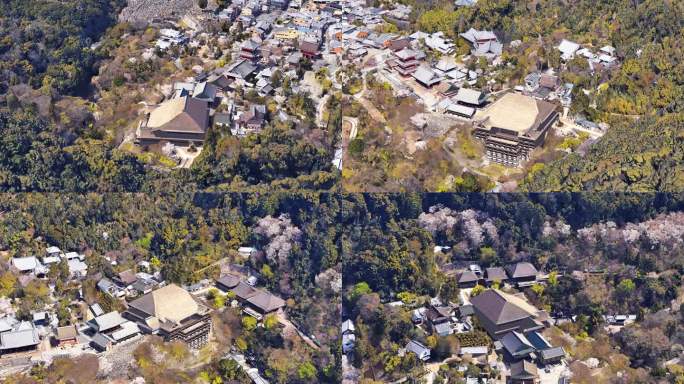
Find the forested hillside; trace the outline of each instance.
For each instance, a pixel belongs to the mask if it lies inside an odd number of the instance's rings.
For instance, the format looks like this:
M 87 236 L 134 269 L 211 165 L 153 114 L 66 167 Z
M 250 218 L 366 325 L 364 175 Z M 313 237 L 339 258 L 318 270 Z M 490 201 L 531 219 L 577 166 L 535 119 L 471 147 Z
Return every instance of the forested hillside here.
M 12 114 L 0 112 L 0 186 L 0 190 L 13 192 L 30 191 L 40 191 L 55 192 L 62 191 L 77 192 L 100 191 L 140 191 L 152 175 L 134 155 L 111 148 L 103 142 L 96 140 L 80 139 L 70 143 L 54 131 L 54 127 L 29 113 Z
M 95 43 L 106 29 L 114 24 L 118 13 L 126 1 L 120 0 L 70 0 L 62 1 L 40 0 L 27 1 L 23 0 L 8 0 L 0 3 L 0 93 L 7 93 L 8 87 L 20 83 L 26 83 L 35 88 L 53 89 L 62 94 L 70 94 L 87 84 L 94 71 L 93 65 L 97 59 L 95 52 L 90 49 L 91 44 Z
M 435 294 L 443 282 L 436 266 L 455 260 L 476 260 L 482 258 L 482 247 L 490 247 L 493 252 L 485 257 L 487 264 L 498 265 L 521 259 L 527 259 L 550 268 L 586 268 L 623 263 L 644 268 L 644 273 L 681 266 L 680 254 L 684 251 L 675 240 L 675 253 L 663 245 L 651 249 L 647 240 L 636 259 L 619 251 L 610 244 L 599 242 L 593 245 L 611 250 L 588 248 L 579 241 L 579 237 L 568 232 L 564 237 L 548 229 L 567 224 L 567 231 L 578 231 L 601 223 L 612 222 L 622 226 L 629 222 L 636 223 L 652 219 L 659 214 L 684 210 L 684 196 L 680 194 L 617 194 L 613 193 L 495 194 L 462 193 L 458 194 L 383 194 L 350 195 L 346 200 L 349 207 L 345 222 L 350 228 L 343 256 L 344 274 L 345 280 L 366 282 L 384 298 L 400 292 L 409 286 L 423 294 Z M 434 245 L 456 245 L 447 258 L 434 256 Z M 573 258 L 563 257 L 573 253 Z
M 684 114 L 670 114 L 660 118 L 643 118 L 639 121 L 631 123 L 623 122 L 611 128 L 601 141 L 591 147 L 586 155 L 572 154 L 545 167 L 529 176 L 523 188 L 528 191 L 573 191 L 582 190 L 605 191 L 680 191 L 684 185 Z

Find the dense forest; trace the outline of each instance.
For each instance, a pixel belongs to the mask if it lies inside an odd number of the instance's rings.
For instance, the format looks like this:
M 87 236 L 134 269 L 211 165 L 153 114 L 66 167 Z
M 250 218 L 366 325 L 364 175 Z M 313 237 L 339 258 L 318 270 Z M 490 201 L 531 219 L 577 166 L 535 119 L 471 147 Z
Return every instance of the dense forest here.
M 620 227 L 630 223 L 644 222 L 661 214 L 681 211 L 684 207 L 684 197 L 680 194 L 619 194 L 609 193 L 495 194 L 462 193 L 458 194 L 382 194 L 352 195 L 357 201 L 344 251 L 344 278 L 350 281 L 363 281 L 387 298 L 409 286 L 426 294 L 435 294 L 441 282 L 437 273 L 438 265 L 454 261 L 478 260 L 482 258 L 482 248 L 487 246 L 485 264 L 498 265 L 524 259 L 551 269 L 576 269 L 581 270 L 621 263 L 642 269 L 644 273 L 681 267 L 681 249 L 675 237 L 669 246 L 652 247 L 650 242 L 639 243 L 638 258 L 624 253 L 624 248 L 598 241 L 593 243 L 593 247 L 607 247 L 603 249 L 589 247 L 579 239 L 577 234 L 581 229 L 611 222 Z M 435 245 L 455 245 L 446 257 L 439 260 L 433 251 Z M 568 236 L 562 239 L 549 229 L 568 225 Z M 570 250 L 575 257 L 569 259 L 564 257 Z
M 580 190 L 605 191 L 680 191 L 684 185 L 684 114 L 668 114 L 663 117 L 645 117 L 635 122 L 622 122 L 613 126 L 608 132 L 583 155 L 575 153 L 548 165 L 533 173 L 528 175 L 522 189 L 529 191 L 576 191 Z
M 25 286 L 8 272 L 9 257 L 42 254 L 47 244 L 84 253 L 89 266 L 87 279 L 82 283 L 87 302 L 98 302 L 106 308 L 117 308 L 117 304 L 95 289 L 95 282 L 103 276 L 111 277 L 122 270 L 135 269 L 140 261 L 148 261 L 169 282 L 189 284 L 219 276 L 218 262 L 236 263 L 258 275 L 267 288 L 287 301 L 286 311 L 290 320 L 308 335 L 314 335 L 321 348 L 316 350 L 309 348 L 298 338 L 282 338 L 277 327 L 255 328 L 250 324 L 240 324 L 240 313 L 228 308 L 215 318 L 216 336 L 222 345 L 221 356 L 227 345 L 235 345 L 254 356 L 257 365 L 274 383 L 337 382 L 340 373 L 337 346 L 338 311 L 341 280 L 338 244 L 344 229 L 336 224 L 342 214 L 341 201 L 332 195 L 191 194 L 158 195 L 146 194 L 28 194 L 0 195 L 0 242 L 2 294 L 20 302 L 19 316 L 27 316 L 46 302 L 47 283 L 36 281 Z M 179 366 L 165 368 L 140 363 L 132 370 L 152 381 L 177 382 L 187 373 Z M 66 297 L 78 294 L 59 273 L 50 273 L 50 282 L 56 284 L 57 294 Z M 263 251 L 253 257 L 241 259 L 235 250 L 242 245 L 252 245 Z M 205 371 L 213 374 L 222 370 L 220 361 L 217 366 L 205 367 Z M 142 348 L 136 361 L 144 361 L 150 352 Z M 225 307 L 224 298 L 212 298 L 215 307 Z
M 0 147 L 4 148 L 0 156 L 0 190 L 13 192 L 30 191 L 61 191 L 76 192 L 99 191 L 138 191 L 142 189 L 145 182 L 151 178 L 151 174 L 134 155 L 111 148 L 101 141 L 92 139 L 78 139 L 71 143 L 61 135 L 56 132 L 54 126 L 42 120 L 29 112 L 12 114 L 0 112 Z
M 90 48 L 110 26 L 116 22 L 117 16 L 126 1 L 116 0 L 70 0 L 57 2 L 48 0 L 25 1 L 21 0 L 8 0 L 0 3 L 0 93 L 5 94 L 10 87 L 22 83 L 28 84 L 34 88 L 42 88 L 48 92 L 53 89 L 62 94 L 72 94 L 89 85 L 90 78 L 95 72 L 94 65 L 98 58 L 95 52 Z

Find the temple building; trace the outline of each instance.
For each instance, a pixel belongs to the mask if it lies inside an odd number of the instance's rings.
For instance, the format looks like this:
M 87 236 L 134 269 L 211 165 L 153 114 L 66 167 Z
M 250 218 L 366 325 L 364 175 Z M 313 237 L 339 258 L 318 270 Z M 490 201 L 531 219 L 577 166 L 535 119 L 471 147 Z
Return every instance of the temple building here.
M 138 323 L 143 331 L 161 336 L 166 342 L 179 340 L 184 342 L 192 348 L 199 348 L 207 343 L 211 331 L 210 308 L 196 301 L 190 293 L 175 284 L 170 284 L 149 293 L 130 303 L 128 309 L 123 315 Z
M 550 128 L 558 119 L 559 115 L 554 104 L 516 93 L 508 93 L 487 108 L 475 115 L 474 136 L 484 142 L 487 156 L 491 161 L 509 166 L 518 166 L 523 162 L 528 160 L 531 152 L 536 148 L 542 146 Z
M 183 96 L 165 101 L 149 114 L 149 118 L 139 128 L 137 132 L 137 141 L 142 145 L 148 145 L 163 142 L 169 142 L 180 145 L 202 144 L 209 124 L 209 105 L 206 101 L 187 96 Z

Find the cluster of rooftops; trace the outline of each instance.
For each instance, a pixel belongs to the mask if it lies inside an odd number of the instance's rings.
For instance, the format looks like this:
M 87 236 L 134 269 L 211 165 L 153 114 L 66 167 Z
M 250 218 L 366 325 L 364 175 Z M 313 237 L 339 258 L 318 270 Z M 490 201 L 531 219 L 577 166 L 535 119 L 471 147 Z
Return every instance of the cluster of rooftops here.
M 14 257 L 11 261 L 12 266 L 22 275 L 30 276 L 43 277 L 47 274 L 51 266 L 64 261 L 67 263 L 69 271 L 72 277 L 82 277 L 86 275 L 88 267 L 85 261 L 85 255 L 75 252 L 62 252 L 58 247 L 52 246 L 46 249 L 45 253 L 41 256 Z
M 455 332 L 460 333 L 473 331 L 473 322 L 469 319 L 474 316 L 480 326 L 484 328 L 493 341 L 493 349 L 503 356 L 503 360 L 510 368 L 510 379 L 515 380 L 522 380 L 525 375 L 537 376 L 537 364 L 544 366 L 559 363 L 566 355 L 562 347 L 554 346 L 542 335 L 542 330 L 550 325 L 549 318 L 545 311 L 539 310 L 528 302 L 522 294 L 511 294 L 498 289 L 488 289 L 458 306 L 445 305 L 438 301 L 433 302 L 426 308 L 420 308 L 413 311 L 412 320 L 417 324 L 426 326 L 429 332 L 438 336 L 446 336 Z M 427 361 L 432 358 L 431 349 L 419 340 L 410 340 L 400 353 L 414 353 L 420 360 Z M 481 364 L 486 364 L 491 344 L 461 348 L 460 355 L 469 354 Z M 520 271 L 526 274 L 532 271 Z
M 114 310 L 107 312 L 96 302 L 87 306 L 87 312 L 77 311 L 77 323 L 59 327 L 59 321 L 51 306 L 32 314 L 33 321 L 20 321 L 13 315 L 14 311 L 9 307 L 4 310 L 5 315 L 0 317 L 0 354 L 43 352 L 42 343 L 48 341 L 55 347 L 85 346 L 103 353 L 114 346 L 145 334 L 157 334 L 167 341 L 180 340 L 194 349 L 204 345 L 208 340 L 211 329 L 211 308 L 189 292 L 197 290 L 193 287 L 184 288 L 174 284 L 167 284 L 158 273 L 151 274 L 126 270 L 108 277 L 100 277 L 96 284 L 97 289 L 110 296 L 126 309 L 121 312 Z M 262 320 L 265 315 L 277 312 L 285 306 L 284 300 L 266 290 L 256 287 L 257 279 L 253 276 L 244 280 L 237 273 L 228 273 L 213 282 L 220 291 L 233 292 L 231 306 L 240 307 L 245 314 Z M 73 259 L 83 263 L 84 255 L 75 252 L 63 253 L 58 247 L 47 247 L 45 255 L 39 258 L 18 258 L 11 263 L 18 270 L 34 274 L 26 277 L 39 278 L 36 274 L 46 273 L 33 265 L 29 268 L 22 268 L 29 260 L 42 266 Z M 240 247 L 239 254 L 249 258 L 256 250 L 250 247 Z M 85 305 L 79 289 L 79 300 L 71 304 Z M 149 267 L 149 263 L 141 262 L 140 267 Z
M 542 275 L 533 264 L 526 262 L 517 262 L 519 263 L 510 264 L 504 267 L 489 267 L 484 270 L 477 264 L 472 264 L 458 275 L 457 280 L 459 287 L 466 288 L 473 287 L 478 284 L 483 285 L 490 286 L 495 283 L 503 284 L 506 283 L 511 283 L 520 287 L 532 284 L 539 280 Z
M 602 70 L 600 69 L 610 68 L 618 64 L 618 60 L 615 47 L 608 45 L 601 47 L 596 54 L 589 47 L 583 47 L 577 43 L 569 40 L 563 39 L 558 46 L 558 50 L 560 51 L 562 60 L 567 62 L 577 57 L 582 57 L 586 59 L 592 71 Z

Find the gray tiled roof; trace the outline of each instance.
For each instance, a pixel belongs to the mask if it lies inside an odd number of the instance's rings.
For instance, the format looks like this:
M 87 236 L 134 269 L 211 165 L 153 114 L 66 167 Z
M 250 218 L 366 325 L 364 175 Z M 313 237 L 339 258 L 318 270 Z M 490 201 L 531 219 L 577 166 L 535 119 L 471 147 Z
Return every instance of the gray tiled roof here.
M 547 360 L 556 358 L 560 358 L 565 357 L 565 352 L 563 348 L 561 347 L 555 347 L 547 349 L 541 351 L 540 353 L 543 360 Z
M 407 343 L 406 348 L 407 352 L 412 352 L 419 356 L 426 352 L 430 353 L 430 349 L 419 342 L 414 340 L 412 340 Z
M 237 286 L 240 282 L 240 277 L 236 275 L 232 274 L 225 274 L 215 281 L 218 283 L 228 288 L 232 288 Z
M 514 357 L 525 356 L 535 351 L 535 349 L 527 339 L 524 335 L 517 332 L 509 332 L 502 337 L 500 341 L 505 349 Z
M 491 267 L 486 269 L 486 276 L 487 276 L 486 280 L 491 282 L 496 281 L 502 282 L 508 279 L 508 277 L 504 268 L 500 267 Z
M 6 332 L 0 334 L 0 350 L 6 350 L 26 347 L 36 345 L 40 343 L 40 338 L 37 330 L 31 326 L 29 328 Z
M 250 304 L 260 309 L 265 313 L 274 311 L 284 306 L 285 304 L 284 300 L 268 292 L 264 291 L 259 291 L 258 293 L 247 299 Z
M 238 285 L 230 290 L 235 293 L 236 297 L 242 300 L 246 300 L 251 297 L 258 293 L 258 290 L 254 288 L 246 283 L 241 281 Z
M 91 320 L 96 326 L 98 332 L 103 332 L 114 328 L 120 325 L 126 321 L 120 314 L 118 311 L 113 311 L 97 317 Z
M 519 278 L 527 277 L 536 276 L 537 270 L 531 263 L 527 262 L 520 262 L 513 265 L 511 265 L 506 268 L 510 277 L 514 279 Z
M 511 364 L 511 378 L 516 379 L 532 379 L 538 377 L 538 371 L 536 365 L 526 360 L 521 360 L 521 361 Z
M 469 270 L 465 270 L 459 275 L 458 282 L 460 283 L 464 283 L 477 282 L 479 279 L 477 275 L 473 272 Z

